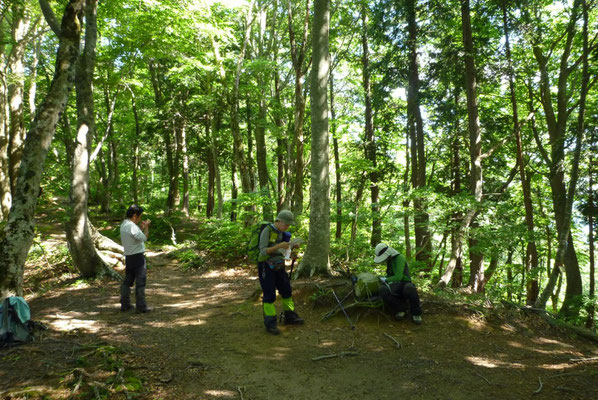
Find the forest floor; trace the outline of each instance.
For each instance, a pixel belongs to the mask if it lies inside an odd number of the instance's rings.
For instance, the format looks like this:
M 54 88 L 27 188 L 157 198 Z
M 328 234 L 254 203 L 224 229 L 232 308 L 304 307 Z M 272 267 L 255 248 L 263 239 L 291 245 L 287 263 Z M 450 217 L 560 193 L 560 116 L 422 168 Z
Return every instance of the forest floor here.
M 342 312 L 322 322 L 322 316 L 335 305 L 331 295 L 317 296 L 325 288 L 334 288 L 340 298 L 351 289 L 345 278 L 293 280 L 296 309 L 306 322 L 303 326 L 281 326 L 282 334 L 276 337 L 266 333 L 262 321 L 260 291 L 255 268 L 240 261 L 236 263 L 208 260 L 197 270 L 183 268 L 166 248 L 154 249 L 149 246 L 147 300 L 153 311 L 143 314 L 119 311 L 119 283 L 111 280 L 81 281 L 73 274 L 50 270 L 42 265 L 28 266 L 26 274 L 27 299 L 34 319 L 49 329 L 37 331 L 35 342 L 0 350 L 0 398 L 5 399 L 248 399 L 366 399 L 598 399 L 598 346 L 567 331 L 549 326 L 543 319 L 515 308 L 483 307 L 456 300 L 447 300 L 422 291 L 424 323 L 418 327 L 408 320 L 396 322 L 380 310 L 356 307 L 347 311 L 356 327 L 353 331 Z M 43 244 L 65 242 L 57 227 L 42 235 Z

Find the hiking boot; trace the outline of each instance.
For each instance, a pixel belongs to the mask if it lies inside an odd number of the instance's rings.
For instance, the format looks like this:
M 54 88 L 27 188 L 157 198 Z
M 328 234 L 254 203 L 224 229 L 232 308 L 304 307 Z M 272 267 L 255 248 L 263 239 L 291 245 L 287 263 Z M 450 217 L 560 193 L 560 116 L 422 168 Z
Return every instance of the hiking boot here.
M 276 316 L 267 316 L 265 317 L 264 318 L 264 322 L 266 329 L 267 332 L 273 335 L 278 335 L 282 332 L 277 328 L 277 325 Z
M 421 325 L 423 321 L 421 315 L 414 315 L 412 318 L 413 323 L 415 323 L 417 325 Z
M 396 320 L 399 321 L 403 320 L 405 318 L 406 314 L 405 312 L 399 311 L 401 312 L 397 312 L 395 315 Z
M 267 332 L 273 335 L 279 335 L 281 332 L 277 327 L 276 325 L 272 326 L 267 326 L 266 329 Z
M 152 311 L 154 309 L 152 308 L 147 307 L 140 309 L 136 309 L 136 312 L 139 313 L 147 313 Z
M 297 313 L 293 311 L 285 311 L 284 314 L 284 324 L 287 325 L 300 325 L 304 324 L 304 320 L 303 319 L 299 317 Z
M 124 312 L 128 311 L 132 308 L 131 305 L 126 305 L 128 306 L 122 305 L 121 306 L 120 311 Z

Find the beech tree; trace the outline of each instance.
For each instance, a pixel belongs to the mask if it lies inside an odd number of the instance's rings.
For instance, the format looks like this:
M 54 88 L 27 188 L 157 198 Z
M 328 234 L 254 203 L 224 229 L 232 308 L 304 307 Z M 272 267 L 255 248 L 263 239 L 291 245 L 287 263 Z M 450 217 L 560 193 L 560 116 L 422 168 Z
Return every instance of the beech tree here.
M 43 165 L 54 135 L 60 114 L 64 110 L 74 79 L 74 75 L 79 53 L 81 26 L 81 17 L 85 4 L 85 0 L 70 0 L 66 6 L 60 27 L 59 45 L 56 57 L 55 73 L 50 87 L 26 136 L 23 154 L 13 196 L 13 202 L 0 244 L 0 290 L 4 297 L 9 293 L 23 294 L 23 270 L 26 258 L 34 236 L 35 224 L 34 217 L 39 191 Z
M 328 100 L 327 96 L 330 60 L 329 55 L 329 35 L 330 5 L 329 0 L 316 0 L 314 4 L 314 20 L 312 30 L 312 48 L 313 60 L 312 64 L 310 97 L 311 102 L 312 139 L 311 184 L 311 206 L 308 242 L 305 254 L 298 273 L 306 275 L 325 274 L 329 272 L 330 223 L 329 176 L 329 143 L 328 120 Z

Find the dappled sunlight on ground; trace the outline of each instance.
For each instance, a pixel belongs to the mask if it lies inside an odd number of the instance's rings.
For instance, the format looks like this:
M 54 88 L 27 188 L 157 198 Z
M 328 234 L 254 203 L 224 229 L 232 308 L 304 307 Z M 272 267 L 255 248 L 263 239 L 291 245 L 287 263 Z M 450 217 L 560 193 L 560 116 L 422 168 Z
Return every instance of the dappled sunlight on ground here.
M 210 396 L 216 398 L 235 398 L 235 400 L 238 396 L 238 393 L 230 390 L 207 390 L 203 392 L 208 396 Z
M 530 346 L 517 342 L 512 341 L 507 343 L 511 346 L 533 352 L 541 353 L 543 354 L 550 355 L 571 354 L 574 349 L 572 346 L 565 346 L 560 343 L 555 342 L 559 344 L 558 348 L 551 347 L 545 349 L 539 348 L 535 346 Z M 539 342 L 534 340 L 535 343 Z
M 71 276 L 69 281 L 42 295 L 35 295 L 30 304 L 34 318 L 48 325 L 45 342 L 22 347 L 23 353 L 0 354 L 0 399 L 4 383 L 17 390 L 52 382 L 45 390 L 53 394 L 47 398 L 68 398 L 80 375 L 74 375 L 70 386 L 65 386 L 65 375 L 77 369 L 91 373 L 92 364 L 78 364 L 80 357 L 93 353 L 97 346 L 114 347 L 125 371 L 141 378 L 143 392 L 130 393 L 130 398 L 187 400 L 196 399 L 287 399 L 291 400 L 348 399 L 373 400 L 407 398 L 414 400 L 444 399 L 465 400 L 480 398 L 482 393 L 489 399 L 529 399 L 538 389 L 540 376 L 544 385 L 537 399 L 571 400 L 598 397 L 598 362 L 575 363 L 572 359 L 598 355 L 596 346 L 572 339 L 549 328 L 537 331 L 523 319 L 500 318 L 448 304 L 426 304 L 429 293 L 423 293 L 424 324 L 418 327 L 407 320 L 399 322 L 379 310 L 355 307 L 347 311 L 355 327 L 353 331 L 342 312 L 323 322 L 320 317 L 334 307 L 334 298 L 316 304 L 311 297 L 317 289 L 315 282 L 324 287 L 340 279 L 308 279 L 293 282 L 297 312 L 307 322 L 302 326 L 280 326 L 282 333 L 273 337 L 264 330 L 259 285 L 254 268 L 215 268 L 205 271 L 185 270 L 162 253 L 148 253 L 151 257 L 146 291 L 148 305 L 155 309 L 146 315 L 120 311 L 119 294 L 120 281 L 79 282 Z M 119 369 L 110 364 L 102 377 L 110 386 Z M 338 285 L 332 286 L 340 297 L 344 295 Z M 278 312 L 282 309 L 279 296 L 275 304 Z M 106 358 L 98 355 L 97 363 Z
M 63 332 L 68 332 L 78 330 L 84 330 L 91 333 L 98 333 L 103 326 L 104 328 L 104 324 L 100 323 L 96 320 L 79 319 L 74 317 L 70 315 L 66 315 L 56 314 L 56 319 L 55 319 L 49 323 L 52 328 L 58 331 Z
M 575 348 L 571 344 L 565 343 L 561 341 L 543 337 L 538 337 L 540 338 L 533 338 L 532 341 L 539 344 L 544 345 L 557 345 L 562 348 L 565 349 L 573 350 Z
M 469 357 L 464 357 L 474 365 L 483 367 L 488 368 L 497 368 L 501 367 L 506 368 L 515 368 L 524 369 L 525 365 L 519 363 L 507 362 L 499 360 L 488 358 L 483 357 L 467 356 Z

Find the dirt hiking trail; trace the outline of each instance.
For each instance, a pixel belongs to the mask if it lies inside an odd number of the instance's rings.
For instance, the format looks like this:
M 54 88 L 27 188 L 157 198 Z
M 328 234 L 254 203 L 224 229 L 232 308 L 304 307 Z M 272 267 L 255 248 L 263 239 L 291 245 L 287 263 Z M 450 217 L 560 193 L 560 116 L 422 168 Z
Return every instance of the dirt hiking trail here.
M 395 322 L 378 310 L 353 308 L 348 313 L 357 326 L 353 331 L 342 312 L 323 322 L 320 317 L 333 307 L 331 295 L 312 300 L 318 288 L 333 287 L 340 297 L 350 289 L 345 279 L 313 279 L 293 281 L 294 295 L 298 313 L 307 321 L 304 326 L 281 326 L 282 334 L 276 337 L 266 333 L 262 322 L 260 289 L 254 266 L 207 266 L 202 270 L 184 270 L 169 254 L 148 252 L 148 304 L 155 309 L 146 315 L 119 311 L 119 283 L 107 280 L 84 282 L 73 279 L 59 280 L 51 290 L 26 296 L 32 311 L 32 319 L 46 325 L 49 329 L 37 332 L 35 343 L 0 350 L 0 399 L 211 399 L 275 400 L 326 399 L 598 399 L 598 349 L 595 343 L 549 326 L 539 317 L 526 315 L 516 309 L 484 310 L 465 304 L 451 303 L 423 292 L 424 323 L 419 327 L 408 321 Z M 276 303 L 279 312 L 281 306 L 279 297 Z

